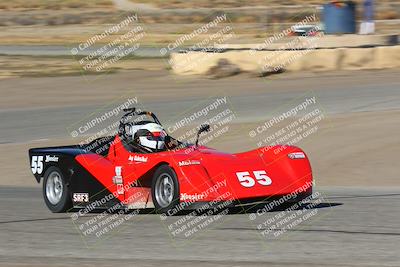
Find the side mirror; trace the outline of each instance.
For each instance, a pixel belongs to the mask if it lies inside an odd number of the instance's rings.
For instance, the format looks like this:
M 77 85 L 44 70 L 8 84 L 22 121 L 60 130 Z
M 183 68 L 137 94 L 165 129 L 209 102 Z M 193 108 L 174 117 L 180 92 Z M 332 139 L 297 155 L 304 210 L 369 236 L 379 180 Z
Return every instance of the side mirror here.
M 198 147 L 199 138 L 201 133 L 205 132 L 209 132 L 210 130 L 210 125 L 206 124 L 202 125 L 201 124 L 199 131 L 198 129 L 197 136 L 195 146 Z

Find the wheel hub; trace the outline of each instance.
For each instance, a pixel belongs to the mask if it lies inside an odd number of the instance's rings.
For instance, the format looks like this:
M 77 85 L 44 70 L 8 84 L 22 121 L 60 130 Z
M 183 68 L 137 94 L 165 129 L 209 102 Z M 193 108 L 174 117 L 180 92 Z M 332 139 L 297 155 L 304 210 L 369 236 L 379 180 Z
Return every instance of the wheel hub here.
M 62 197 L 63 190 L 63 186 L 61 178 L 58 172 L 51 172 L 47 180 L 46 187 L 46 196 L 50 203 L 54 205 L 57 205 L 60 201 Z
M 174 186 L 172 178 L 169 174 L 163 173 L 157 181 L 155 187 L 155 196 L 158 204 L 162 207 L 166 207 L 172 203 L 174 192 Z

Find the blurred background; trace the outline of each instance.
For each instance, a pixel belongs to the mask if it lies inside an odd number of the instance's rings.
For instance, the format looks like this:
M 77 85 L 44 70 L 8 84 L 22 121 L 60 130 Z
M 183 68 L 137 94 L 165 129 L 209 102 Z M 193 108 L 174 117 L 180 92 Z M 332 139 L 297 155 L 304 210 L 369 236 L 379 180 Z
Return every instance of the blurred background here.
M 109 67 L 107 71 L 115 71 L 119 69 L 156 68 L 170 68 L 171 66 L 153 58 L 167 58 L 169 54 L 159 54 L 159 48 L 174 42 L 181 36 L 187 34 L 211 21 L 220 14 L 226 14 L 228 19 L 207 32 L 186 40 L 180 48 L 190 46 L 203 40 L 206 35 L 217 31 L 226 25 L 230 25 L 236 35 L 224 43 L 233 44 L 251 44 L 262 43 L 267 38 L 286 29 L 310 15 L 316 15 L 316 21 L 307 26 L 320 25 L 323 32 L 326 22 L 330 34 L 353 33 L 360 33 L 362 22 L 366 20 L 374 22 L 373 31 L 364 33 L 383 35 L 397 34 L 400 21 L 400 2 L 387 0 L 377 1 L 354 1 L 354 6 L 349 6 L 349 1 L 287 1 L 283 2 L 270 0 L 242 1 L 209 0 L 193 1 L 167 0 L 163 1 L 129 0 L 91 0 L 87 1 L 71 0 L 54 1 L 50 0 L 25 1 L 21 0 L 10 1 L 0 0 L 0 55 L 1 69 L 0 78 L 20 76 L 80 74 L 84 71 L 88 74 L 93 73 L 82 68 L 71 55 L 70 49 L 78 44 L 120 22 L 129 14 L 138 14 L 137 24 L 142 25 L 145 35 L 140 41 L 140 48 L 131 53 L 121 61 Z M 129 26 L 98 41 L 95 45 L 100 47 L 129 31 Z M 397 42 L 396 36 L 395 40 L 369 39 L 360 43 L 364 46 Z M 324 16 L 324 5 L 329 5 L 333 7 Z M 349 45 L 351 41 L 344 43 L 340 39 L 335 45 Z M 305 29 L 299 28 L 296 34 L 303 33 Z M 141 61 L 131 61 L 140 57 Z M 366 11 L 368 4 L 372 7 Z
M 72 265 L 99 266 L 178 266 L 289 266 L 399 266 L 399 204 L 400 106 L 400 48 L 398 41 L 400 18 L 400 1 L 379 0 L 336 1 L 298 0 L 152 0 L 0 0 L 0 240 L 0 266 L 68 266 Z M 176 124 L 220 99 L 225 100 L 213 114 L 229 109 L 234 118 L 219 126 L 219 134 L 205 145 L 230 153 L 243 152 L 269 143 L 264 141 L 270 136 L 281 137 L 282 129 L 303 118 L 313 109 L 319 114 L 303 124 L 308 131 L 294 143 L 306 152 L 310 160 L 316 185 L 315 192 L 322 192 L 325 204 L 313 210 L 318 212 L 318 217 L 309 220 L 278 240 L 264 239 L 246 214 L 231 214 L 192 240 L 179 240 L 171 237 L 163 220 L 157 215 L 145 214 L 134 219 L 89 249 L 71 222 L 70 214 L 52 214 L 45 208 L 41 188 L 32 175 L 28 154 L 29 148 L 77 144 L 94 136 L 111 126 L 115 129 L 122 114 L 117 114 L 99 125 L 75 136 L 73 131 L 132 99 L 136 106 L 155 113 L 173 137 L 185 136 L 203 122 L 197 119 L 174 132 L 169 131 Z M 314 104 L 282 123 L 283 127 L 270 127 L 253 137 L 272 118 L 287 112 L 310 98 Z M 275 212 L 267 212 L 263 218 L 272 218 Z M 168 221 L 185 217 L 175 216 Z M 109 131 L 104 135 L 116 134 Z

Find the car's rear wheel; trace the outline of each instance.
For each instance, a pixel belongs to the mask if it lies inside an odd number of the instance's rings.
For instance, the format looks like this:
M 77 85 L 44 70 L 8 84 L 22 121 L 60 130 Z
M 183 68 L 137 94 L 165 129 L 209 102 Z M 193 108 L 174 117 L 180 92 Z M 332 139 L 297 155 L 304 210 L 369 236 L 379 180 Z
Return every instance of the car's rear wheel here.
M 157 213 L 164 213 L 168 215 L 172 215 L 173 210 L 179 203 L 179 185 L 176 174 L 173 169 L 166 165 L 163 165 L 157 168 L 153 176 L 151 190 L 153 203 L 155 207 Z
M 43 194 L 45 202 L 48 208 L 54 213 L 58 213 L 67 211 L 68 209 L 72 208 L 72 203 L 69 189 L 66 183 L 63 175 L 60 169 L 56 167 L 52 166 L 47 169 L 44 175 L 43 186 Z

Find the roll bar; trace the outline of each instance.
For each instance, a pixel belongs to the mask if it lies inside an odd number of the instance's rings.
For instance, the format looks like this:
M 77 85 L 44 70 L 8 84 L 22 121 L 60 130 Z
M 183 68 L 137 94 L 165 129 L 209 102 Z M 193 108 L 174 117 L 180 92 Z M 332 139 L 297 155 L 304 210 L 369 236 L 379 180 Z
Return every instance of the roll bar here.
M 134 116 L 138 116 L 145 115 L 149 116 L 153 118 L 154 122 L 161 125 L 161 123 L 155 114 L 151 112 L 145 111 L 137 111 L 135 107 L 131 107 L 133 108 L 126 108 L 122 110 L 125 112 L 126 112 L 121 119 L 121 121 L 127 117 L 131 115 Z
M 133 108 L 126 108 L 122 110 L 126 113 L 121 117 L 119 125 L 119 131 L 120 135 L 124 138 L 126 137 L 125 126 L 127 125 L 126 118 L 130 116 L 137 116 L 146 115 L 152 117 L 155 123 L 161 125 L 161 123 L 155 114 L 151 112 L 145 111 L 137 111 L 135 107 L 131 107 Z

